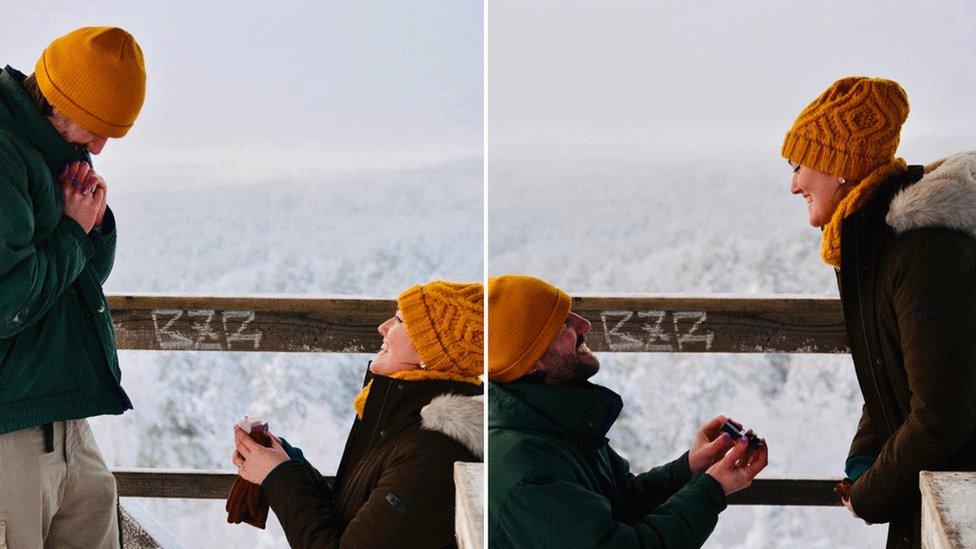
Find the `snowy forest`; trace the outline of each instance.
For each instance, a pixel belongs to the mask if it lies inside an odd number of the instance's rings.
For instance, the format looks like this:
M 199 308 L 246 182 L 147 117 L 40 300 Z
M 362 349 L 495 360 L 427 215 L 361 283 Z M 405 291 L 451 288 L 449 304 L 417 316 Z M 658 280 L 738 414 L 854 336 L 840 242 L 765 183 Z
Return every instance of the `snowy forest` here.
M 482 276 L 482 160 L 463 162 L 410 170 L 360 171 L 355 175 L 309 174 L 303 179 L 238 182 L 195 176 L 201 184 L 159 193 L 174 170 L 146 175 L 136 184 L 114 179 L 109 202 L 116 214 L 119 234 L 117 260 L 105 292 L 210 295 L 286 294 L 304 296 L 341 295 L 392 298 L 411 285 L 433 279 L 480 280 Z M 124 385 L 135 407 L 122 416 L 102 416 L 90 421 L 108 466 L 127 467 L 234 470 L 229 457 L 233 449 L 232 427 L 244 414 L 268 420 L 271 430 L 303 449 L 308 460 L 324 474 L 334 474 L 354 415 L 351 401 L 360 388 L 370 354 L 178 352 L 119 351 Z M 123 504 L 140 505 L 187 547 L 280 547 L 288 545 L 273 513 L 264 532 L 245 524 L 227 525 L 223 500 L 134 499 L 123 499 Z
M 805 202 L 789 193 L 790 170 L 774 149 L 767 158 L 738 161 L 706 159 L 694 162 L 600 163 L 581 161 L 564 163 L 492 162 L 490 274 L 520 272 L 540 275 L 570 292 L 589 295 L 630 294 L 745 295 L 790 294 L 837 297 L 834 270 L 819 259 L 820 231 L 807 225 Z M 849 355 L 600 353 L 601 371 L 591 380 L 615 390 L 623 396 L 624 410 L 609 434 L 613 448 L 628 459 L 635 474 L 673 459 L 687 449 L 698 426 L 720 413 L 736 418 L 766 437 L 770 447 L 770 464 L 759 478 L 840 478 L 862 402 Z M 723 512 L 706 548 L 883 547 L 887 526 L 869 526 L 851 517 L 845 508 L 734 506 Z

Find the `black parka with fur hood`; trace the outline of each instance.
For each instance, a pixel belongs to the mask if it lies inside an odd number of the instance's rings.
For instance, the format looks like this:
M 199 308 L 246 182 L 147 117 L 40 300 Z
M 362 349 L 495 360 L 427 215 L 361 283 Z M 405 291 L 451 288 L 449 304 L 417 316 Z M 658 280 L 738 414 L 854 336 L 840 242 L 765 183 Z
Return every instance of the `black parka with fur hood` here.
M 841 265 L 838 278 L 853 361 L 866 404 L 849 455 L 875 457 L 873 465 L 852 485 L 851 504 L 857 515 L 871 523 L 890 522 L 888 547 L 919 547 L 920 470 L 976 471 L 976 152 L 958 154 L 926 167 L 910 166 L 907 172 L 888 179 L 863 208 L 843 221 L 841 232 Z
M 273 470 L 262 484 L 263 492 L 281 524 L 292 547 L 310 548 L 345 547 L 354 548 L 411 547 L 438 548 L 455 546 L 455 486 L 453 480 L 453 464 L 458 461 L 483 460 L 483 386 L 451 381 L 410 381 L 369 374 L 365 382 L 373 381 L 361 418 L 354 422 L 333 484 L 304 459 L 292 459 Z

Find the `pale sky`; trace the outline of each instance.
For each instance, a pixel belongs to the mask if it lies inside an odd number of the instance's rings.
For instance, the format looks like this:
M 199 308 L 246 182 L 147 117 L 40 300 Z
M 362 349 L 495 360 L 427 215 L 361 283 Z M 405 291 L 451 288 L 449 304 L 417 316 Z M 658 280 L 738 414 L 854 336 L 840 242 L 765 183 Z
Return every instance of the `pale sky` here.
M 269 175 L 310 170 L 350 170 L 416 166 L 481 157 L 483 128 L 483 4 L 476 0 L 426 0 L 269 2 L 220 0 L 207 2 L 37 1 L 29 2 L 2 0 L 2 63 L 30 73 L 40 53 L 52 39 L 83 25 L 118 25 L 133 33 L 145 53 L 148 76 L 147 100 L 136 126 L 124 140 L 112 140 L 97 163 L 128 172 L 142 166 L 199 165 L 239 174 Z
M 653 2 L 634 0 L 567 2 L 563 0 L 491 0 L 489 11 L 489 155 L 493 161 L 579 158 L 692 159 L 769 151 L 776 155 L 785 132 L 799 111 L 839 77 L 859 74 L 891 78 L 903 84 L 913 109 L 903 132 L 903 154 L 976 147 L 976 1 L 959 0 L 931 3 L 903 0 L 883 3 L 833 0 L 810 2 L 701 0 L 696 2 Z

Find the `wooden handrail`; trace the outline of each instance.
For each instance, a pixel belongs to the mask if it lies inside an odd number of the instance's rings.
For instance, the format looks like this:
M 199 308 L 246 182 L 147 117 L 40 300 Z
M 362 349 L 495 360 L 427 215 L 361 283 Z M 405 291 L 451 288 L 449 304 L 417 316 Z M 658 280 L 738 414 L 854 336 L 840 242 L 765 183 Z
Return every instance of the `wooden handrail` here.
M 839 300 L 796 296 L 687 297 L 675 296 L 634 296 L 594 297 L 580 296 L 573 299 L 572 310 L 593 323 L 586 341 L 591 350 L 607 352 L 640 352 L 803 353 L 849 353 L 842 310 Z
M 144 295 L 114 295 L 109 297 L 120 349 L 273 352 L 372 353 L 382 341 L 375 328 L 395 312 L 395 300 L 387 299 L 332 297 L 316 298 L 275 296 L 229 297 Z M 848 348 L 840 302 L 836 299 L 795 296 L 581 296 L 573 298 L 573 310 L 591 321 L 593 327 L 587 338 L 590 349 L 601 352 L 846 353 Z
M 225 499 L 236 476 L 234 472 L 222 471 L 159 469 L 113 469 L 117 481 L 119 496 L 126 497 L 199 499 Z M 841 504 L 831 492 L 839 480 L 825 479 L 760 479 L 755 480 L 749 488 L 729 497 L 729 504 L 738 505 L 836 506 Z
M 280 296 L 230 297 L 147 295 L 114 295 L 108 297 L 120 349 L 143 350 L 350 353 L 371 353 L 377 351 L 382 341 L 376 330 L 378 325 L 393 315 L 396 309 L 395 300 L 362 298 L 313 298 Z
M 113 295 L 108 297 L 120 349 L 268 352 L 367 353 L 377 350 L 382 341 L 375 328 L 393 314 L 397 305 L 393 299 L 348 297 Z M 586 342 L 596 352 L 848 353 L 842 310 L 838 299 L 797 296 L 575 296 L 571 309 L 593 323 Z M 237 473 L 220 471 L 139 469 L 115 470 L 120 496 L 165 498 L 224 499 Z M 832 491 L 836 479 L 757 479 L 751 487 L 728 498 L 731 505 L 776 505 L 831 506 L 840 505 Z

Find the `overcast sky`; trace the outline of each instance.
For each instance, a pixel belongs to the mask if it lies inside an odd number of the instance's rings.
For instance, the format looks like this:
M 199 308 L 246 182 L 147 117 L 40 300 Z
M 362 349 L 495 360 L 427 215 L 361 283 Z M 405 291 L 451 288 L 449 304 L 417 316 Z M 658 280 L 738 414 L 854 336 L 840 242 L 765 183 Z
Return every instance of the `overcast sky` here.
M 306 2 L 208 1 L 204 2 L 22 1 L 2 0 L 2 63 L 30 73 L 40 53 L 52 39 L 82 25 L 117 25 L 133 33 L 144 51 L 148 72 L 147 101 L 138 122 L 125 140 L 110 142 L 98 164 L 129 170 L 136 166 L 174 163 L 216 165 L 235 172 L 260 174 L 318 169 L 354 169 L 420 165 L 481 156 L 483 129 L 483 4 L 476 0 L 310 1 Z
M 563 158 L 688 159 L 778 150 L 786 130 L 803 107 L 840 76 L 859 74 L 889 77 L 903 84 L 913 109 L 903 132 L 902 154 L 945 148 L 976 148 L 976 1 L 959 0 L 931 3 L 903 0 L 882 3 L 831 0 L 811 2 L 701 0 L 697 2 L 652 2 L 640 0 L 569 2 L 562 0 L 491 0 L 489 12 L 489 143 L 491 160 Z

